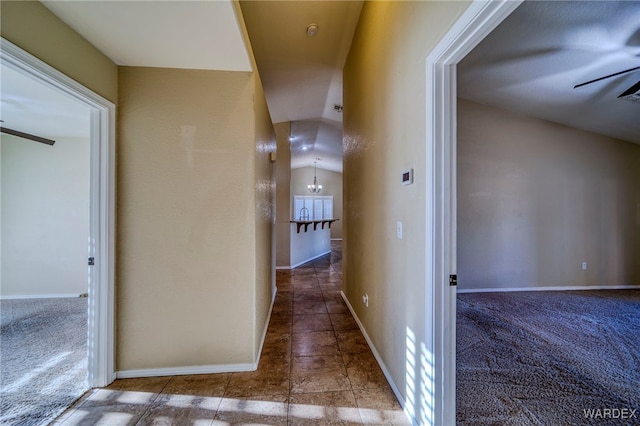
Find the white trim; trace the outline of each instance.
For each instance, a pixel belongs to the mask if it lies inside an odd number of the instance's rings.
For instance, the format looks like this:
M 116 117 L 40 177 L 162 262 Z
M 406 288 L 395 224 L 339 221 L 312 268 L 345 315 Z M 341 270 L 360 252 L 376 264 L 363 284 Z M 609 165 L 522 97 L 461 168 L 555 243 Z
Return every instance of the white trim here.
M 148 369 L 124 370 L 116 372 L 116 378 L 120 379 L 129 378 L 154 377 L 167 376 L 184 375 L 208 374 L 238 372 L 251 372 L 257 369 L 258 363 L 242 363 L 244 364 L 201 365 L 195 366 L 175 367 Z
M 278 270 L 288 270 L 293 269 L 289 266 L 276 266 L 275 269 Z
M 640 290 L 640 286 L 636 285 L 615 285 L 611 286 L 564 286 L 542 287 L 521 287 L 499 288 L 464 289 L 458 289 L 457 294 L 480 293 L 487 293 L 494 292 L 492 293 L 505 292 L 526 292 L 549 291 L 567 291 L 602 290 Z
M 310 258 L 300 262 L 292 266 L 276 266 L 276 270 L 289 270 L 294 269 L 300 266 L 331 253 L 331 249 L 327 251 Z
M 180 375 L 207 374 L 256 371 L 258 367 L 262 351 L 268 330 L 269 319 L 265 325 L 255 363 L 229 364 L 217 364 L 193 366 L 146 369 L 127 370 L 117 371 L 115 376 L 119 379 L 126 378 L 153 377 Z M 277 288 L 273 295 L 269 312 L 266 318 L 270 319 L 275 301 Z
M 95 266 L 89 267 L 88 350 L 88 382 L 90 387 L 105 386 L 115 380 L 114 367 L 114 264 L 115 192 L 115 105 L 7 40 L 1 38 L 0 49 L 2 64 L 12 69 L 70 97 L 91 108 L 90 221 L 88 257 L 95 257 Z
M 256 357 L 256 369 L 260 360 L 265 341 L 272 312 L 275 301 L 277 290 L 276 286 L 273 291 L 272 299 L 268 314 L 266 323 L 263 329 L 261 340 L 258 351 Z
M 332 238 L 329 240 L 334 241 L 343 241 L 343 238 Z
M 401 405 L 404 409 L 404 412 L 408 419 L 412 421 L 413 425 L 418 423 L 406 409 L 406 403 L 402 394 L 393 380 L 391 375 L 372 341 L 368 335 L 365 328 L 359 319 L 355 311 L 343 291 L 341 291 L 341 295 L 356 322 L 366 341 L 376 360 L 396 397 Z
M 61 298 L 79 298 L 83 295 L 79 294 L 35 294 L 33 295 L 12 295 L 0 296 L 0 300 L 9 300 L 30 299 L 38 299 Z
M 426 256 L 425 260 L 426 276 L 425 306 L 426 320 L 425 343 L 434 349 L 434 377 L 431 383 L 426 383 L 427 389 L 434 389 L 434 395 L 423 395 L 427 406 L 433 406 L 433 412 L 426 415 L 436 424 L 455 424 L 455 324 L 455 302 L 456 288 L 448 285 L 448 275 L 456 273 L 456 100 L 456 64 L 519 5 L 522 0 L 474 0 L 437 45 L 426 58 L 426 171 L 427 188 L 426 199 Z

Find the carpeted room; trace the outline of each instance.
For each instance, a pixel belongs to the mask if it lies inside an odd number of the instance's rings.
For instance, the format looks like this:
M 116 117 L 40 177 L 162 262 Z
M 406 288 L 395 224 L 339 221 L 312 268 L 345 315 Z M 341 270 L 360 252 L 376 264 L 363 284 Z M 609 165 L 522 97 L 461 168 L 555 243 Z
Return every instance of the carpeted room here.
M 640 3 L 619 1 L 601 2 L 538 2 L 524 1 L 457 65 L 457 270 L 458 276 L 456 334 L 457 354 L 456 406 L 458 424 L 637 424 L 640 413 L 640 353 L 640 209 L 640 126 L 637 102 L 623 95 L 637 83 L 637 54 L 640 43 Z
M 458 106 L 458 244 L 457 361 L 457 421 L 461 424 L 589 424 L 591 420 L 619 425 L 621 418 L 587 418 L 599 409 L 640 409 L 640 397 L 636 387 L 640 379 L 640 265 L 637 255 L 640 251 L 640 231 L 637 207 L 640 203 L 640 145 L 460 99 Z
M 53 146 L 5 134 L 1 135 L 2 249 L 0 295 L 1 340 L 0 345 L 0 424 L 45 425 L 87 390 L 87 297 L 78 297 L 86 294 L 88 285 L 87 252 L 89 225 L 89 112 L 83 106 L 80 111 L 85 117 L 70 136 L 56 137 Z M 31 81 L 26 87 L 14 79 L 22 78 L 3 68 L 2 74 L 3 92 L 9 93 L 8 87 L 22 88 L 32 95 L 37 90 Z M 7 108 L 3 108 L 3 119 L 13 118 Z M 88 135 L 78 135 L 78 130 Z

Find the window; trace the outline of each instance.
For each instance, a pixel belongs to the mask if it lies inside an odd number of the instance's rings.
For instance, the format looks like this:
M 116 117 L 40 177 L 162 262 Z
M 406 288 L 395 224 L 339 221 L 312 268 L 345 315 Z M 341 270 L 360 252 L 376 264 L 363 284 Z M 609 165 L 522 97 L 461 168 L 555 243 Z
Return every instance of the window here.
M 302 221 L 325 220 L 333 219 L 333 196 L 306 196 L 294 195 L 294 215 L 293 220 Z

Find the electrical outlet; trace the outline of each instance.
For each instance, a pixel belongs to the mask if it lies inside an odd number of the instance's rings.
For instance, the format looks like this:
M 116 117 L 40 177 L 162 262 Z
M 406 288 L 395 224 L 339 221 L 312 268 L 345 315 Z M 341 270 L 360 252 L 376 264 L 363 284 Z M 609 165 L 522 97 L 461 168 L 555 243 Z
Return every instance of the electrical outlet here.
M 582 270 L 587 270 L 587 262 L 582 262 L 581 266 Z
M 402 239 L 403 237 L 403 223 L 402 221 L 398 221 L 397 224 L 397 237 L 398 239 Z
M 366 292 L 362 297 L 363 302 L 365 305 L 365 307 L 368 307 L 369 302 L 368 295 Z

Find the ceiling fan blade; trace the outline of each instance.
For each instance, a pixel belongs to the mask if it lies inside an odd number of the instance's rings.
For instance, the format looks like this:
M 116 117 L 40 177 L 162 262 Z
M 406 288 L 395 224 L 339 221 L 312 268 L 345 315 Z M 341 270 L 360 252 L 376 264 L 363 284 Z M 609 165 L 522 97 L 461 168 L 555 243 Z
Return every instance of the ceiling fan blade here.
M 38 142 L 53 146 L 56 142 L 53 140 L 38 136 L 11 129 L 4 127 L 0 127 L 0 132 L 8 134 L 22 138 Z
M 640 103 L 640 81 L 639 81 L 617 97 L 623 99 L 638 103 Z
M 640 66 L 632 68 L 612 74 L 588 81 L 574 86 L 574 89 L 580 87 L 599 81 L 612 77 L 616 76 L 630 72 L 640 69 Z

